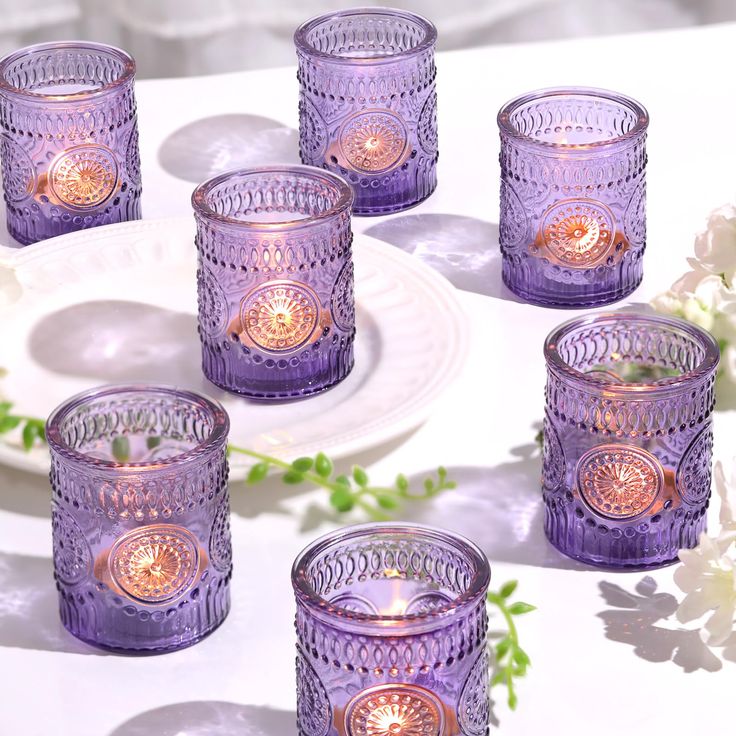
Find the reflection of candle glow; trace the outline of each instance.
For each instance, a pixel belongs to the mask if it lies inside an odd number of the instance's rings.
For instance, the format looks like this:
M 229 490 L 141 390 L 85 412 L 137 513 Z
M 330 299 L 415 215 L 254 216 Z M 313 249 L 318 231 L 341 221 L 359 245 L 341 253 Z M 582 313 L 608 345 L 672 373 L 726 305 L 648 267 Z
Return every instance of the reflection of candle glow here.
M 405 612 L 408 604 L 407 600 L 401 598 L 397 598 L 392 600 L 391 604 L 387 608 L 382 611 L 382 615 L 391 616 L 396 616 L 403 615 Z

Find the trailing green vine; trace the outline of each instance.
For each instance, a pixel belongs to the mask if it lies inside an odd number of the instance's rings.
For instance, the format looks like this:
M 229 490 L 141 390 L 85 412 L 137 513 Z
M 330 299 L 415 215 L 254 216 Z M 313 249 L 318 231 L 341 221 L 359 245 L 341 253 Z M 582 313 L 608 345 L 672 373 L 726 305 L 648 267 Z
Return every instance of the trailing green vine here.
M 427 477 L 420 489 L 414 489 L 404 474 L 399 473 L 392 485 L 372 485 L 365 469 L 357 464 L 353 466 L 349 475 L 343 474 L 335 475 L 334 463 L 325 453 L 319 452 L 313 457 L 302 457 L 289 462 L 251 450 L 229 444 L 229 452 L 245 455 L 258 461 L 249 470 L 245 481 L 250 485 L 260 483 L 274 471 L 281 472 L 281 480 L 287 484 L 309 483 L 329 491 L 329 503 L 336 511 L 346 513 L 358 508 L 373 520 L 387 520 L 407 502 L 431 499 L 444 491 L 456 488 L 456 483 L 448 479 L 446 468 L 440 466 L 436 472 L 436 477 Z
M 30 451 L 37 442 L 45 443 L 46 439 L 45 432 L 45 422 L 37 418 L 13 413 L 13 403 L 6 401 L 0 402 L 0 435 L 7 434 L 15 430 L 19 430 L 23 446 L 26 451 Z
M 513 618 L 537 610 L 535 606 L 521 601 L 509 602 L 517 587 L 519 581 L 513 580 L 504 584 L 498 592 L 489 592 L 487 598 L 489 604 L 496 607 L 504 618 L 507 628 L 507 633 L 492 646 L 495 656 L 495 665 L 494 672 L 491 677 L 491 687 L 502 684 L 506 686 L 508 693 L 508 706 L 515 711 L 518 701 L 514 679 L 525 676 L 531 663 L 529 656 L 519 644 L 518 630 Z

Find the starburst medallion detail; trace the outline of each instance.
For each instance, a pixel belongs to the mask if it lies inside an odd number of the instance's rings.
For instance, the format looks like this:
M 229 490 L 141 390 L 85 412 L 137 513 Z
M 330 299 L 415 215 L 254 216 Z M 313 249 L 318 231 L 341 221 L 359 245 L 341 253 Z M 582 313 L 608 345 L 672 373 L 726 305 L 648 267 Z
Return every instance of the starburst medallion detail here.
M 430 692 L 420 688 L 405 686 L 382 686 L 357 696 L 348 707 L 346 714 L 346 729 L 349 736 L 440 736 L 444 728 L 442 710 L 439 700 Z
M 608 518 L 620 520 L 635 517 L 649 509 L 657 498 L 663 485 L 664 477 L 661 465 L 655 456 L 641 448 L 624 445 L 608 445 L 594 448 L 583 455 L 580 459 L 577 472 L 579 490 L 584 500 L 593 511 Z
M 49 181 L 53 194 L 66 205 L 79 209 L 86 209 L 96 207 L 104 203 L 115 191 L 118 178 L 118 166 L 114 154 L 104 146 L 84 144 L 67 150 L 56 157 L 49 170 Z
M 343 125 L 339 137 L 341 149 L 349 164 L 356 170 L 368 173 L 379 173 L 388 171 L 400 163 L 404 157 L 407 141 L 407 132 L 403 121 L 396 115 L 388 111 L 366 111 L 350 117 Z
M 568 266 L 585 267 L 592 266 L 607 258 L 614 239 L 614 222 L 612 212 L 605 206 L 600 203 L 586 200 L 570 200 L 556 203 L 547 212 L 542 223 L 542 234 L 545 245 L 554 259 Z
M 247 335 L 256 345 L 268 351 L 281 352 L 297 349 L 306 343 L 312 335 L 319 320 L 319 302 L 313 291 L 305 285 L 287 281 L 276 281 L 254 289 L 244 300 L 241 312 L 242 324 Z
M 110 566 L 112 577 L 122 590 L 132 597 L 147 603 L 162 603 L 180 595 L 192 585 L 199 566 L 199 554 L 196 539 L 187 529 L 176 525 L 163 524 L 143 527 L 127 533 L 117 541 L 110 553 Z

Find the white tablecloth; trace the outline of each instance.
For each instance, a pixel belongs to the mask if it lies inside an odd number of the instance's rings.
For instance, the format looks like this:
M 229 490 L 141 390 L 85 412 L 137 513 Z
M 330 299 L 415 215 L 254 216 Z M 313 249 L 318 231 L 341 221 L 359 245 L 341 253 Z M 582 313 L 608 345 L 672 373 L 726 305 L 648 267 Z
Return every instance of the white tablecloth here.
M 519 710 L 508 712 L 503 688 L 494 689 L 495 716 L 505 734 L 698 733 L 731 721 L 736 644 L 713 655 L 675 621 L 672 570 L 622 574 L 582 568 L 552 551 L 542 536 L 538 457 L 532 457 L 535 429 L 543 413 L 544 366 L 540 349 L 546 332 L 571 314 L 519 304 L 501 285 L 497 242 L 498 144 L 495 114 L 502 103 L 521 91 L 563 83 L 586 84 L 620 90 L 646 103 L 651 115 L 649 146 L 649 236 L 645 282 L 631 301 L 646 301 L 684 271 L 695 233 L 710 209 L 734 196 L 736 145 L 732 68 L 736 26 L 538 45 L 501 47 L 444 54 L 439 59 L 440 160 L 438 191 L 417 209 L 387 218 L 355 219 L 354 228 L 393 243 L 432 263 L 458 286 L 474 332 L 473 348 L 462 378 L 424 426 L 404 438 L 349 460 L 367 464 L 374 479 L 393 478 L 398 470 L 419 476 L 444 462 L 461 487 L 430 505 L 418 504 L 407 517 L 456 529 L 479 541 L 491 559 L 495 584 L 518 577 L 520 595 L 541 609 L 520 622 L 521 636 L 534 665 L 519 687 Z M 55 610 L 47 484 L 43 479 L 0 468 L 0 733 L 22 735 L 128 736 L 283 735 L 294 733 L 293 606 L 288 569 L 298 549 L 331 526 L 309 509 L 326 495 L 272 484 L 252 489 L 232 484 L 235 571 L 232 613 L 220 630 L 195 647 L 163 657 L 131 658 L 106 655 L 76 642 L 61 629 Z M 293 68 L 206 78 L 138 83 L 145 218 L 187 214 L 194 184 L 212 173 L 235 165 L 297 160 L 297 85 Z M 718 415 L 716 456 L 731 457 L 731 416 Z

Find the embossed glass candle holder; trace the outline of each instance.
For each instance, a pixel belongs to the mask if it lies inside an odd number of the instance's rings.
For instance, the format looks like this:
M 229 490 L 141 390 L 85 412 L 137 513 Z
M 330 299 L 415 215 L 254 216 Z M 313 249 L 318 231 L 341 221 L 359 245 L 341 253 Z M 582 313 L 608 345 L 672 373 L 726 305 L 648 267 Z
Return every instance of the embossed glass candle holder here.
M 609 304 L 628 295 L 641 283 L 646 236 L 646 150 L 647 112 L 639 103 L 621 94 L 588 88 L 547 89 L 518 97 L 503 107 L 498 117 L 501 139 L 500 241 L 503 279 L 508 288 L 526 301 L 550 307 L 576 307 Z
M 135 63 L 127 53 L 109 46 L 83 41 L 42 43 L 19 50 L 0 60 L 0 151 L 8 230 L 15 239 L 25 244 L 81 229 L 140 218 L 141 182 L 134 83 Z
M 484 554 L 468 540 L 440 529 L 405 524 L 370 524 L 342 529 L 315 542 L 297 558 L 291 574 L 297 602 L 297 716 L 299 736 L 486 736 L 489 722 L 489 663 L 486 649 L 487 619 L 485 599 L 490 579 L 489 564 Z
M 300 83 L 300 150 L 303 163 L 326 168 L 339 174 L 352 184 L 356 197 L 354 210 L 356 215 L 378 215 L 400 211 L 417 204 L 429 196 L 436 188 L 437 140 L 437 105 L 434 53 L 437 31 L 428 20 L 406 11 L 377 7 L 351 9 L 324 15 L 305 22 L 295 33 Z
M 305 396 L 327 389 L 345 378 L 352 368 L 355 327 L 351 219 L 352 191 L 345 181 L 328 172 L 303 165 L 232 171 L 205 182 L 194 193 L 192 200 L 197 223 L 199 323 L 204 373 L 209 380 L 224 389 L 258 399 L 285 399 Z
M 543 490 L 545 509 L 545 531 L 552 544 L 565 554 L 591 564 L 612 567 L 656 567 L 676 561 L 679 548 L 693 548 L 705 526 L 711 486 L 712 417 L 714 405 L 714 383 L 719 357 L 718 345 L 708 333 L 683 320 L 652 315 L 617 313 L 592 315 L 573 320 L 554 330 L 546 340 L 547 383 L 544 434 Z
M 226 449 L 229 419 L 220 405 L 195 393 L 157 386 L 112 386 L 92 390 L 69 400 L 53 412 L 46 427 L 52 460 L 51 470 L 54 567 L 62 623 L 73 635 L 89 643 L 112 650 L 150 652 L 174 650 L 195 643 L 222 623 L 230 608 L 231 549 Z

